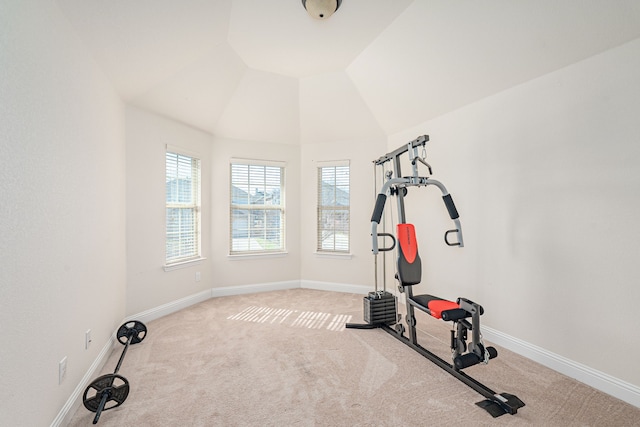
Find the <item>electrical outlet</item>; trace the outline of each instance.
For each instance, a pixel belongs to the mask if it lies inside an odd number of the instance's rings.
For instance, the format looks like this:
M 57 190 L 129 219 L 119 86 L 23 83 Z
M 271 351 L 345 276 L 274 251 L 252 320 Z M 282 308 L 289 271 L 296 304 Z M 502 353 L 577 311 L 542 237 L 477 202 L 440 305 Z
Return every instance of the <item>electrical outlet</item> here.
M 59 363 L 59 384 L 61 384 L 65 378 L 66 377 L 67 365 L 67 357 L 65 356 Z
M 91 329 L 88 329 L 85 334 L 85 349 L 89 349 L 91 342 Z
M 201 280 L 201 271 L 200 273 L 199 271 L 195 273 L 195 281 L 198 282 Z

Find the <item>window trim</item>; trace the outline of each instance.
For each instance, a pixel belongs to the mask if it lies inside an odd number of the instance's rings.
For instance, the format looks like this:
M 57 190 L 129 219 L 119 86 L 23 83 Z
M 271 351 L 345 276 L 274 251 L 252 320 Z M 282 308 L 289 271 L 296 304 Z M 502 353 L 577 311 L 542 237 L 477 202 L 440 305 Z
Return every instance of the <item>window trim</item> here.
M 162 269 L 166 272 L 168 272 L 188 267 L 195 265 L 200 264 L 207 259 L 206 257 L 202 257 L 187 260 L 173 263 L 171 264 L 165 264 Z
M 197 181 L 196 186 L 194 195 L 195 202 L 192 205 L 195 210 L 195 234 L 196 242 L 194 255 L 171 259 L 170 261 L 167 257 L 167 243 L 168 239 L 167 220 L 167 210 L 169 207 L 166 196 L 166 187 L 165 190 L 165 229 L 164 233 L 165 241 L 164 261 L 163 270 L 166 272 L 187 267 L 193 264 L 199 263 L 206 259 L 202 254 L 202 159 L 200 154 L 192 151 L 186 150 L 180 147 L 167 144 L 165 146 L 165 183 L 167 178 L 166 161 L 167 153 L 175 154 L 180 156 L 184 156 L 197 161 Z
M 316 161 L 316 233 L 315 254 L 321 257 L 332 258 L 351 258 L 351 199 L 350 195 L 351 191 L 351 173 L 350 160 L 336 160 L 332 161 Z M 336 250 L 334 245 L 334 249 L 322 249 L 320 239 L 321 224 L 320 223 L 322 207 L 320 198 L 321 196 L 321 179 L 320 175 L 323 168 L 347 167 L 349 175 L 348 185 L 349 191 L 349 203 L 346 208 L 349 217 L 347 235 L 347 250 Z M 338 205 L 332 205 L 332 209 L 324 209 L 329 210 L 337 210 Z

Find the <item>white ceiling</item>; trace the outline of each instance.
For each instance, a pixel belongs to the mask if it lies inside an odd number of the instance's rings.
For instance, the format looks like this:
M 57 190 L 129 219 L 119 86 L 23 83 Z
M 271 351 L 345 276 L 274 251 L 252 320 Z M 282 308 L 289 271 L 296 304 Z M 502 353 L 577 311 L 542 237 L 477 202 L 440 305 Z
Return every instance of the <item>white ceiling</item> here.
M 124 100 L 132 104 L 224 137 L 293 144 L 361 140 L 392 134 L 482 98 L 566 66 L 640 36 L 640 0 L 344 0 L 339 10 L 328 20 L 314 20 L 305 11 L 300 0 L 57 0 L 62 10 Z

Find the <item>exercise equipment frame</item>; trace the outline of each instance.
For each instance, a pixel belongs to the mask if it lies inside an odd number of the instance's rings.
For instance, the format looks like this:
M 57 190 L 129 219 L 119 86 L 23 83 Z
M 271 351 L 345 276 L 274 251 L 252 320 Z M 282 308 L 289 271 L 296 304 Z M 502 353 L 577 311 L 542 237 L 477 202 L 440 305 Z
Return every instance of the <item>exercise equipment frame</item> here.
M 387 172 L 386 181 L 377 195 L 376 202 L 371 221 L 372 251 L 376 258 L 376 269 L 375 276 L 376 290 L 364 298 L 364 316 L 366 324 L 346 324 L 347 328 L 371 329 L 380 328 L 411 348 L 486 398 L 477 404 L 495 417 L 505 414 L 515 415 L 518 409 L 526 405 L 517 396 L 507 393 L 498 393 L 466 374 L 462 369 L 481 363 L 487 364 L 490 359 L 497 357 L 497 351 L 492 347 L 485 348 L 480 331 L 480 317 L 484 308 L 466 298 L 459 298 L 455 303 L 428 295 L 413 295 L 412 287 L 421 281 L 421 262 L 418 255 L 413 225 L 406 223 L 404 200 L 408 187 L 433 185 L 439 188 L 450 217 L 454 222 L 455 228 L 445 232 L 444 241 L 449 246 L 464 247 L 462 231 L 458 213 L 452 198 L 442 183 L 429 177 L 421 177 L 418 173 L 418 163 L 426 166 L 431 176 L 432 168 L 426 161 L 426 144 L 429 140 L 428 135 L 423 135 L 374 161 L 374 168 L 392 161 L 394 172 Z M 396 239 L 392 234 L 378 231 L 388 194 L 397 198 L 399 251 L 396 277 L 400 282 L 399 291 L 406 294 L 406 320 L 409 336 L 405 336 L 405 327 L 400 323 L 401 315 L 397 315 L 397 298 L 385 290 L 380 292 L 377 288 L 377 252 L 386 252 L 396 248 Z M 417 340 L 415 308 L 442 320 L 455 322 L 451 334 L 452 365 L 420 345 Z M 402 177 L 400 157 L 406 153 L 409 157 L 413 175 Z M 378 237 L 388 237 L 392 239 L 392 246 L 379 248 Z M 472 331 L 471 343 L 467 347 L 467 331 Z M 418 155 L 418 148 L 422 148 L 422 157 Z M 455 235 L 456 240 L 451 242 L 450 235 Z

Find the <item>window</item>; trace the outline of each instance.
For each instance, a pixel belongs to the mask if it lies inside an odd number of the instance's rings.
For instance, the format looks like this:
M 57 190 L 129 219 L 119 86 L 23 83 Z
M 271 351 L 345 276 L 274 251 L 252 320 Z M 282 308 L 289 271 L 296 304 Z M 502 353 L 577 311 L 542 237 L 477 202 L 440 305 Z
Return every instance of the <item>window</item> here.
M 281 252 L 285 251 L 284 227 L 285 221 L 284 198 L 284 163 L 276 162 L 241 160 L 232 160 L 230 171 L 231 175 L 230 240 L 230 254 L 251 254 Z
M 200 247 L 200 160 L 191 156 L 173 152 L 168 149 L 166 156 L 166 265 L 174 264 L 199 258 L 201 256 Z
M 348 162 L 331 162 L 331 164 L 324 164 L 318 167 L 318 187 L 317 192 L 318 196 L 317 251 L 322 252 L 335 252 L 348 253 L 350 249 L 349 231 L 350 227 L 350 171 Z

